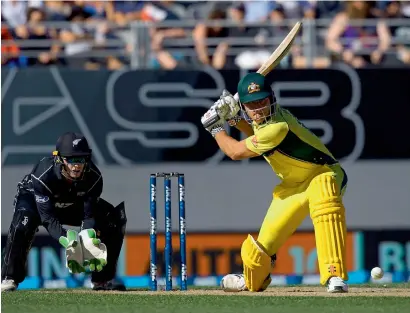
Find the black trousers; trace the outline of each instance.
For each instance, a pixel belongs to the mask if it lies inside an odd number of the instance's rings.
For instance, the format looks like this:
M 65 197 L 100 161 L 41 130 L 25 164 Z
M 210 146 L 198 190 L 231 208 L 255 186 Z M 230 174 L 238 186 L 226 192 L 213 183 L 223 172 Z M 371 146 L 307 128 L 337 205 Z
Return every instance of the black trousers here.
M 4 249 L 1 276 L 2 280 L 6 278 L 12 279 L 17 283 L 21 283 L 25 278 L 27 274 L 27 258 L 36 232 L 41 224 L 41 220 L 37 209 L 35 200 L 32 194 L 27 193 L 18 195 L 15 200 L 15 206 L 13 218 L 8 232 L 7 241 Z M 124 202 L 115 207 L 106 201 L 100 198 L 97 206 L 95 209 L 95 218 L 96 222 L 95 229 L 100 239 L 107 247 L 107 264 L 101 272 L 93 272 L 91 275 L 92 282 L 104 282 L 113 279 L 116 273 L 117 263 L 119 257 L 123 242 L 127 220 L 125 211 Z M 77 204 L 70 207 L 62 209 L 56 209 L 57 215 L 61 224 L 75 226 L 81 226 L 83 213 L 83 208 Z

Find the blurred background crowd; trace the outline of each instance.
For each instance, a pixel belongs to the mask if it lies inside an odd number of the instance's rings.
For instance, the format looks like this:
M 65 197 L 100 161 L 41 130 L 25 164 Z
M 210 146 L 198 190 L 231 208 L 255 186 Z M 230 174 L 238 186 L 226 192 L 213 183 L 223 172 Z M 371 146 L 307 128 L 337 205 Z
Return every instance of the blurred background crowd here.
M 2 0 L 1 7 L 2 31 L 2 66 L 13 67 L 26 67 L 56 65 L 93 70 L 104 68 L 115 70 L 123 67 L 168 69 L 181 68 L 191 68 L 206 65 L 219 69 L 257 69 L 283 39 L 297 20 L 304 19 L 304 28 L 289 56 L 281 62 L 281 67 L 302 68 L 308 67 L 325 68 L 336 62 L 344 62 L 358 68 L 372 66 L 397 66 L 410 65 L 410 1 L 284 1 L 218 1 L 214 2 L 198 1 L 40 1 Z

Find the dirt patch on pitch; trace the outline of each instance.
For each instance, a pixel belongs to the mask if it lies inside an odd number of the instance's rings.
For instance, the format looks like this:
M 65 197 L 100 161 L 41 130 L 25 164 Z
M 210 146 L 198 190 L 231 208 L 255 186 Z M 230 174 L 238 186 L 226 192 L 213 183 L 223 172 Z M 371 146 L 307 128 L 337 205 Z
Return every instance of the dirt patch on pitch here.
M 191 296 L 201 296 L 205 295 L 216 296 L 273 296 L 292 297 L 302 296 L 331 297 L 335 296 L 340 297 L 373 297 L 377 296 L 390 297 L 410 297 L 410 290 L 406 288 L 389 288 L 377 287 L 373 288 L 365 287 L 350 287 L 348 293 L 340 294 L 333 294 L 327 293 L 324 287 L 316 286 L 311 287 L 305 286 L 299 287 L 277 287 L 269 288 L 263 292 L 253 293 L 255 292 L 226 292 L 216 289 L 193 289 L 186 291 L 175 290 L 170 292 L 168 291 L 157 291 L 157 292 L 137 290 L 131 290 L 123 292 L 117 291 L 101 291 L 97 293 L 118 294 L 153 295 L 180 296 L 188 295 Z M 74 290 L 76 289 L 68 291 L 71 293 L 96 293 L 95 291 L 87 290 Z M 41 292 L 67 292 L 67 290 L 63 291 L 43 291 Z
M 225 292 L 221 290 L 207 290 L 203 289 L 189 290 L 184 292 L 176 290 L 171 292 L 161 291 L 157 292 L 145 291 L 127 291 L 126 294 L 155 295 L 198 295 L 233 296 L 339 296 L 337 297 L 344 296 L 348 297 L 351 296 L 381 296 L 404 297 L 410 297 L 410 290 L 399 288 L 350 288 L 348 293 L 340 294 L 333 294 L 327 293 L 323 287 L 277 287 L 273 288 L 269 288 L 263 292 L 253 293 L 255 292 L 242 292 L 238 293 L 232 292 Z
M 193 289 L 186 291 L 174 290 L 170 292 L 168 291 L 157 291 L 157 292 L 138 290 L 129 290 L 124 292 L 118 291 L 100 291 L 98 292 L 87 289 L 55 290 L 41 290 L 42 293 L 75 293 L 122 294 L 131 295 L 129 294 L 142 295 L 151 295 L 182 296 L 186 295 L 193 296 L 201 296 L 205 295 L 216 296 L 270 296 L 295 297 L 302 296 L 331 297 L 335 296 L 340 297 L 373 297 L 377 296 L 390 297 L 410 297 L 410 291 L 408 288 L 370 287 L 350 287 L 348 293 L 340 294 L 333 294 L 327 293 L 324 287 L 318 286 L 298 286 L 296 287 L 275 287 L 269 288 L 263 292 L 253 293 L 255 292 L 227 292 L 217 289 Z

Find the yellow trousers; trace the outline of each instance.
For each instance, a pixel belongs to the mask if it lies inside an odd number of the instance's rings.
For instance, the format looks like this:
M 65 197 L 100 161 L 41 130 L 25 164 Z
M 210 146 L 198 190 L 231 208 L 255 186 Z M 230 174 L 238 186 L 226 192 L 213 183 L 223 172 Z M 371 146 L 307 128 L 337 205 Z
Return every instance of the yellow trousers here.
M 272 256 L 296 230 L 309 213 L 314 224 L 321 282 L 324 285 L 331 276 L 339 276 L 347 280 L 345 249 L 346 233 L 346 228 L 343 205 L 341 200 L 346 186 L 347 178 L 341 167 L 337 165 L 330 171 L 321 171 L 313 175 L 311 180 L 298 184 L 290 184 L 283 182 L 274 189 L 272 202 L 261 226 L 257 241 L 264 249 L 268 255 Z M 277 260 L 280 262 L 280 255 Z

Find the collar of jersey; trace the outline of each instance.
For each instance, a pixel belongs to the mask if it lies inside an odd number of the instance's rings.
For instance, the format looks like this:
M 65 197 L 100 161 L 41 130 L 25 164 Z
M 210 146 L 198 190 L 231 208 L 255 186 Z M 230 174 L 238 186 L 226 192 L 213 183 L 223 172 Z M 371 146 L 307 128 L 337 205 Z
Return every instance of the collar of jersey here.
M 270 124 L 276 123 L 275 119 L 275 115 L 276 117 L 278 111 L 279 105 L 278 103 L 275 103 L 274 106 L 275 109 L 273 114 L 267 118 L 262 123 L 258 124 L 257 124 L 254 122 L 252 122 L 252 124 L 253 128 L 258 129 L 262 128 Z

